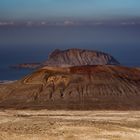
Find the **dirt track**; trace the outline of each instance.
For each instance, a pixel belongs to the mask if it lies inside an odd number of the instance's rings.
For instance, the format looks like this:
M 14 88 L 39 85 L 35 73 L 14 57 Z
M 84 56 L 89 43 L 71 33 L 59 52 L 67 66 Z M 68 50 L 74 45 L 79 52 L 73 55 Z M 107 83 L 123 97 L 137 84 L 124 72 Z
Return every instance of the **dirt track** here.
M 139 140 L 140 136 L 140 111 L 133 111 L 129 112 L 125 111 L 55 111 L 41 110 L 37 111 L 27 110 L 0 110 L 0 140 L 56 140 L 95 140 Z

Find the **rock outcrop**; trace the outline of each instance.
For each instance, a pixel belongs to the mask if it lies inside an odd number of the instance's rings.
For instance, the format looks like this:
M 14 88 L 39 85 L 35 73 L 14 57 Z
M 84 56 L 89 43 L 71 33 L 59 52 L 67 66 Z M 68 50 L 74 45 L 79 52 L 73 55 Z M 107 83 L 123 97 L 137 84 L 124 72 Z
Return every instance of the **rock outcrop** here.
M 119 66 L 105 66 L 97 65 L 99 66 L 93 65 L 95 66 L 85 66 L 63 67 L 44 67 L 20 80 L 13 83 L 9 84 L 0 85 L 0 108 L 31 108 L 40 109 L 44 108 L 49 109 L 92 109 L 116 109 L 120 110 L 129 109 L 140 109 L 140 70 L 134 68 L 130 68 Z
M 119 62 L 112 57 L 111 55 L 101 52 L 89 50 L 79 49 L 69 49 L 67 50 L 56 50 L 50 54 L 48 60 L 44 63 L 43 64 L 43 65 L 54 66 L 74 66 L 91 65 L 119 65 Z

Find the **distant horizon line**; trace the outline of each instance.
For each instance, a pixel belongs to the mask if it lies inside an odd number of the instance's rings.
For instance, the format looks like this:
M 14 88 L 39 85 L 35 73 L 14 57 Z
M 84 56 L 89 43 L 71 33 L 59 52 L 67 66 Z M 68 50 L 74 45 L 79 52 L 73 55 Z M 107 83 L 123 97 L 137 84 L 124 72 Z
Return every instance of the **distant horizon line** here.
M 67 19 L 69 20 L 60 20 L 62 21 L 55 20 L 53 21 L 49 20 L 22 20 L 18 21 L 12 20 L 0 20 L 0 26 L 93 26 L 110 25 L 124 25 L 122 26 L 130 25 L 140 25 L 140 19 L 131 19 L 115 20 L 79 20 L 81 21 L 77 20 L 71 20 Z

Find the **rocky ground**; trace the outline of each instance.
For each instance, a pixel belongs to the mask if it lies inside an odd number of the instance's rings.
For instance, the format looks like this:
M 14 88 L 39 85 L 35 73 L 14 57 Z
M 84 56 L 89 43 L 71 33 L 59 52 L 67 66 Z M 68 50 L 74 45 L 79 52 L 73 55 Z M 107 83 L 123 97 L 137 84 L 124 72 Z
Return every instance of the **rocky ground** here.
M 140 136 L 140 111 L 59 111 L 37 110 L 0 110 L 0 140 L 56 140 L 139 140 Z

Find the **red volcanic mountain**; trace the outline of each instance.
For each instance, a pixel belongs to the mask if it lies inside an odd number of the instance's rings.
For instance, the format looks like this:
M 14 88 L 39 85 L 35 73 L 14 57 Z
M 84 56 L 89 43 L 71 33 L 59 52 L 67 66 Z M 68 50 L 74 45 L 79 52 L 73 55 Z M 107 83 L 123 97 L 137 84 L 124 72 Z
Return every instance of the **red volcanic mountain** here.
M 39 109 L 43 108 L 50 109 L 81 109 L 85 110 L 90 109 L 115 109 L 119 110 L 130 109 L 140 109 L 140 70 L 135 68 L 130 68 L 119 66 L 103 66 L 96 65 L 92 66 L 85 66 L 63 67 L 49 67 L 47 66 L 42 68 L 20 80 L 11 84 L 4 84 L 0 85 L 0 108 L 30 108 Z

